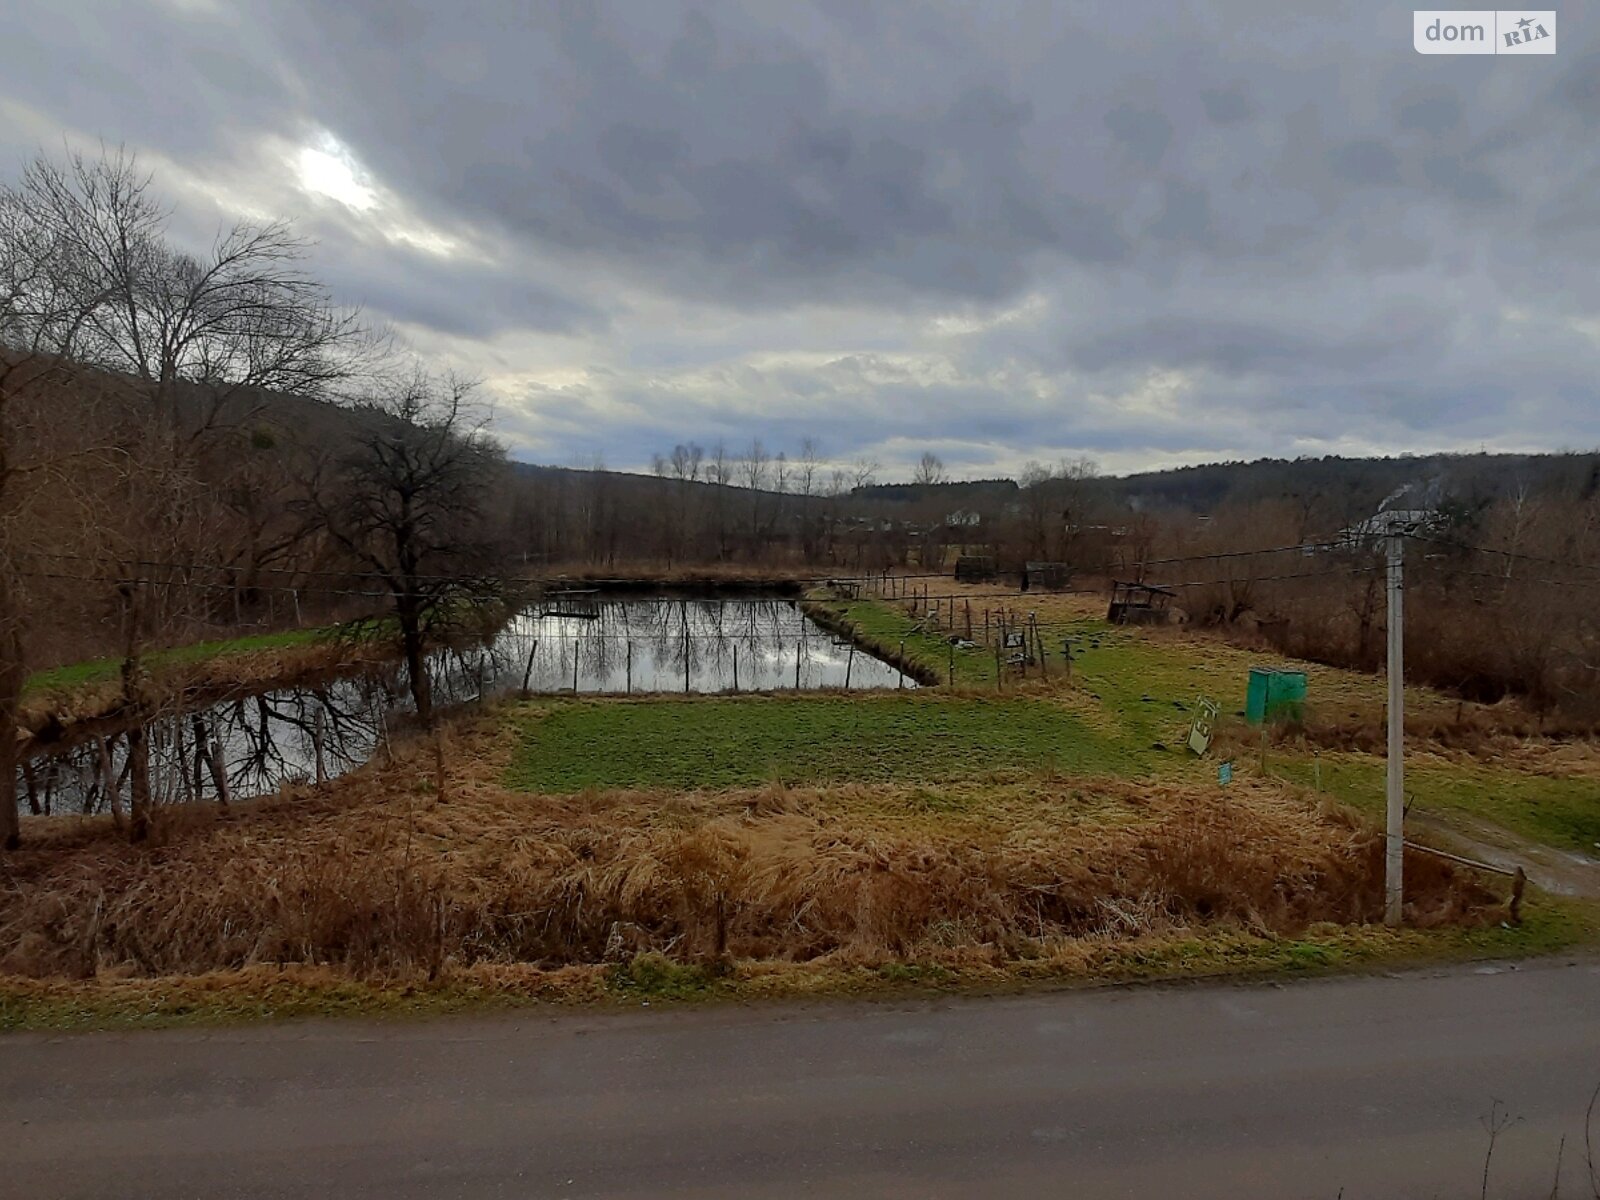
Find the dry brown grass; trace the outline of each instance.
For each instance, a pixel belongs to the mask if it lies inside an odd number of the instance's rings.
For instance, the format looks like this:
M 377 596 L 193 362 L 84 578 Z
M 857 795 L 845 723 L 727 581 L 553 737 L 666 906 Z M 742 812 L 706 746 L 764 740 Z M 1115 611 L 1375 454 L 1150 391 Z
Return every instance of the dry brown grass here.
M 1600 774 L 1600 742 L 1591 737 L 1551 737 L 1542 731 L 1539 718 L 1511 697 L 1490 706 L 1457 700 L 1427 691 L 1408 689 L 1404 728 L 1408 744 L 1420 751 L 1455 760 L 1499 761 L 1522 769 L 1552 774 Z M 1269 731 L 1274 742 L 1293 742 L 1328 750 L 1384 754 L 1387 742 L 1386 708 L 1381 698 L 1359 697 L 1309 704 L 1302 721 L 1275 724 Z
M 394 764 L 376 764 L 319 790 L 304 789 L 231 811 L 164 811 L 151 845 L 128 846 L 97 821 L 37 820 L 23 850 L 0 863 L 0 971 L 28 977 L 148 977 L 287 963 L 329 967 L 345 974 L 447 972 L 492 964 L 589 965 L 652 949 L 688 959 L 726 954 L 746 961 L 860 963 L 950 957 L 991 963 L 1055 953 L 1075 939 L 1114 940 L 1216 925 L 1288 935 L 1316 922 L 1369 921 L 1382 904 L 1379 840 L 1343 813 L 1320 810 L 1273 781 L 1244 781 L 1229 792 L 1159 783 L 1049 779 L 920 787 L 768 788 L 708 794 L 614 793 L 531 797 L 498 782 L 511 744 L 492 714 L 457 729 L 450 740 L 444 803 L 436 798 L 432 743 L 402 747 Z M 1418 923 L 1480 919 L 1493 899 L 1442 864 L 1419 858 L 1407 868 Z

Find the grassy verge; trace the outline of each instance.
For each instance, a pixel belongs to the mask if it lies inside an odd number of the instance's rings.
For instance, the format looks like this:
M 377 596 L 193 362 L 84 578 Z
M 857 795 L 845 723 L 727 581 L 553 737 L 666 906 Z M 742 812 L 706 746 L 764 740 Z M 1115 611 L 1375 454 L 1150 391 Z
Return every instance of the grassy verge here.
M 1593 855 L 1600 842 L 1600 780 L 1581 776 L 1565 777 L 1499 768 L 1484 764 L 1421 759 L 1407 762 L 1406 791 L 1414 810 L 1435 814 L 1463 813 L 1495 823 L 1536 842 Z M 1385 794 L 1385 763 L 1370 755 L 1325 755 L 1318 764 L 1305 755 L 1280 756 L 1275 752 L 1269 757 L 1270 769 L 1307 787 L 1319 778 L 1323 792 L 1374 816 L 1382 811 Z
M 813 618 L 836 632 L 853 637 L 857 643 L 886 661 L 904 663 L 910 673 L 927 683 L 951 684 L 951 645 L 946 634 L 930 630 L 896 606 L 870 600 L 846 601 L 815 594 L 804 603 L 807 611 Z M 995 687 L 996 675 L 992 651 L 983 647 L 954 650 L 954 685 Z
M 737 962 L 719 969 L 643 953 L 618 963 L 547 970 L 520 965 L 450 971 L 437 978 L 346 978 L 324 968 L 259 967 L 194 977 L 119 980 L 39 981 L 0 977 L 0 1031 L 53 1031 L 161 1028 L 306 1018 L 420 1018 L 541 1006 L 547 1010 L 583 1006 L 600 1009 L 760 1000 L 895 998 L 923 994 L 996 994 L 1030 989 L 1142 982 L 1314 977 L 1336 973 L 1552 954 L 1591 947 L 1600 933 L 1600 916 L 1593 905 L 1538 896 L 1521 927 L 1389 931 L 1380 926 L 1318 926 L 1295 938 L 1266 937 L 1239 930 L 1084 945 L 1069 953 L 984 964 L 941 961 L 891 961 L 863 964 Z
M 342 640 L 369 640 L 384 630 L 382 623 L 360 622 L 347 625 L 290 630 L 192 643 L 149 653 L 144 658 L 145 666 L 154 671 L 194 666 L 220 659 L 330 643 Z M 122 658 L 109 657 L 71 664 L 35 673 L 25 682 L 24 695 L 64 691 L 119 679 Z

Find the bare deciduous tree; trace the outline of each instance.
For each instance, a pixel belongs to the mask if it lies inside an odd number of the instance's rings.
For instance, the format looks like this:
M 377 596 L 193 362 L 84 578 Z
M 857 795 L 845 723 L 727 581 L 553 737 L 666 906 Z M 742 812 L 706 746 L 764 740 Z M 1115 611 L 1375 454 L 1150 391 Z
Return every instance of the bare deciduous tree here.
M 313 493 L 318 516 L 355 568 L 386 590 L 400 635 L 413 700 L 420 720 L 432 721 L 432 690 L 425 657 L 429 638 L 457 621 L 464 610 L 492 590 L 486 579 L 490 553 L 482 537 L 490 492 L 504 464 L 503 450 L 486 435 L 487 413 L 474 401 L 474 383 L 455 377 L 435 379 L 419 371 L 384 386 L 358 414 L 364 426 L 347 450 L 335 457 Z
M 913 474 L 913 483 L 920 485 L 936 485 L 947 481 L 948 477 L 943 461 L 931 451 L 924 451 Z
M 20 596 L 23 581 L 18 540 L 23 526 L 21 497 L 37 477 L 61 466 L 73 453 L 25 459 L 19 451 L 18 407 L 63 384 L 73 372 L 73 359 L 96 297 L 86 296 L 78 278 L 79 264 L 61 231 L 48 220 L 26 179 L 21 187 L 0 186 L 0 844 L 13 849 L 20 839 L 15 790 L 18 721 L 27 660 Z
M 133 158 L 116 150 L 92 159 L 75 154 L 62 163 L 41 157 L 25 170 L 19 191 L 37 220 L 47 225 L 60 247 L 58 260 L 70 266 L 63 279 L 85 319 L 75 347 L 77 358 L 134 379 L 159 416 L 174 430 L 196 436 L 226 420 L 241 421 L 256 411 L 265 390 L 314 397 L 350 374 L 349 354 L 363 343 L 356 314 L 335 309 L 324 287 L 305 270 L 309 244 L 284 223 L 239 223 L 220 233 L 208 253 L 197 257 L 173 247 L 165 237 L 166 215 Z

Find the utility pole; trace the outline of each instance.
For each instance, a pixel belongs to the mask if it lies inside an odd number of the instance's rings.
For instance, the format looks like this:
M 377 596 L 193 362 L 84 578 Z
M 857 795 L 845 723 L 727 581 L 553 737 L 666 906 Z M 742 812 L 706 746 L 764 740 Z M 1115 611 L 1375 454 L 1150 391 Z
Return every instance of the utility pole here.
M 1387 657 L 1387 783 L 1385 869 L 1385 924 L 1393 927 L 1401 925 L 1403 900 L 1404 790 L 1404 712 L 1403 551 L 1405 531 L 1398 521 L 1391 520 L 1387 535 L 1387 600 L 1388 604 Z

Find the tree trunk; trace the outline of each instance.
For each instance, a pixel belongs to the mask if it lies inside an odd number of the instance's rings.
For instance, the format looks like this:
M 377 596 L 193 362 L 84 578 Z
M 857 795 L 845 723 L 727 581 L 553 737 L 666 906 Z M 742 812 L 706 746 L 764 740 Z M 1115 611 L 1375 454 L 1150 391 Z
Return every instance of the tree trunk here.
M 13 851 L 20 843 L 20 820 L 17 803 L 18 748 L 17 735 L 24 675 L 21 640 L 11 608 L 8 582 L 0 577 L 0 847 Z
M 100 772 L 102 777 L 102 786 L 106 796 L 114 828 L 120 830 L 123 825 L 120 797 L 120 782 L 114 770 L 111 753 L 107 740 L 103 735 L 97 739 Z
M 230 797 L 223 744 L 220 735 L 214 733 L 208 751 L 208 755 L 219 805 L 228 806 Z
M 419 720 L 425 725 L 432 725 L 431 687 L 425 659 L 423 639 L 419 614 L 411 606 L 401 607 L 398 615 L 402 636 L 409 686 Z
M 149 747 L 146 727 L 141 726 L 128 731 L 128 757 L 131 793 L 130 816 L 130 840 L 136 842 L 144 840 L 148 836 L 151 802 L 151 792 L 149 768 Z
M 16 784 L 17 758 L 14 735 L 15 725 L 13 720 L 8 720 L 0 728 L 0 845 L 6 850 L 16 850 L 20 844 L 20 818 L 17 806 L 18 801 Z
M 37 783 L 32 764 L 26 760 L 22 760 L 21 767 L 26 792 L 26 796 L 31 814 L 37 816 L 43 814 L 38 797 Z
M 120 586 L 123 607 L 125 647 L 121 670 L 122 697 L 125 707 L 139 723 L 127 733 L 127 749 L 126 771 L 130 779 L 130 812 L 129 835 L 132 842 L 140 842 L 148 836 L 152 796 L 149 763 L 149 727 L 144 719 L 149 709 L 144 697 L 145 689 L 144 671 L 139 652 L 144 596 L 141 580 L 138 584 Z

